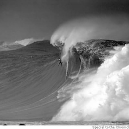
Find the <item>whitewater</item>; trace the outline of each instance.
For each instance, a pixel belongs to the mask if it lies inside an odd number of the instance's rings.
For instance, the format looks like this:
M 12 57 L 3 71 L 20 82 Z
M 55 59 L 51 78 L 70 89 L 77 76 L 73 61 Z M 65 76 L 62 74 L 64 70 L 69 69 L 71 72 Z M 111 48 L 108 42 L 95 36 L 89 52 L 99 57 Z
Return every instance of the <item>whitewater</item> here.
M 82 67 L 83 65 L 83 70 L 79 70 L 77 76 L 74 77 L 76 81 L 72 83 L 67 85 L 66 88 L 61 89 L 59 96 L 62 97 L 62 92 L 64 96 L 70 96 L 70 99 L 62 105 L 58 113 L 53 117 L 52 121 L 125 121 L 129 120 L 129 116 L 126 114 L 129 114 L 129 81 L 128 79 L 129 75 L 129 45 L 127 44 L 116 43 L 111 40 L 107 41 L 101 39 L 113 39 L 120 40 L 122 33 L 126 33 L 126 31 L 120 31 L 122 30 L 127 30 L 122 28 L 129 26 L 128 22 L 120 26 L 117 20 L 117 16 L 112 17 L 91 17 L 87 19 L 86 18 L 78 19 L 68 22 L 60 26 L 54 33 L 51 38 L 51 44 L 54 46 L 58 46 L 62 45 L 62 54 L 61 58 L 63 62 L 68 62 L 73 53 L 73 48 L 78 52 Z M 99 65 L 94 66 L 95 58 L 99 60 Z M 78 43 L 82 44 L 79 47 Z M 123 20 L 121 18 L 121 23 Z M 90 40 L 95 39 L 97 40 Z M 97 42 L 100 41 L 101 43 Z
M 87 75 L 87 72 L 83 72 L 83 73 L 78 75 L 78 80 L 79 80 L 78 84 L 73 84 L 72 88 L 73 86 L 78 87 L 78 90 L 74 91 L 71 96 L 71 99 L 64 104 L 61 108 L 59 112 L 52 120 L 55 121 L 125 121 L 129 120 L 129 116 L 126 114 L 129 114 L 129 81 L 128 76 L 129 78 L 129 45 L 125 45 L 125 46 L 118 50 L 113 53 L 116 53 L 112 56 L 105 59 L 105 60 L 98 69 L 91 72 Z

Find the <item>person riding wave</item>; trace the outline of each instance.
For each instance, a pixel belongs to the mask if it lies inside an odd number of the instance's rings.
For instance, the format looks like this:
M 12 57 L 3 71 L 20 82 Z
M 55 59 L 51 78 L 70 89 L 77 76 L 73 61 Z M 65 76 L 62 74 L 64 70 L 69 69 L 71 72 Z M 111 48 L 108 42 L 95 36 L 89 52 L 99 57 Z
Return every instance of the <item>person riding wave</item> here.
M 62 67 L 62 62 L 60 58 L 58 59 L 59 61 L 59 66 L 61 64 Z

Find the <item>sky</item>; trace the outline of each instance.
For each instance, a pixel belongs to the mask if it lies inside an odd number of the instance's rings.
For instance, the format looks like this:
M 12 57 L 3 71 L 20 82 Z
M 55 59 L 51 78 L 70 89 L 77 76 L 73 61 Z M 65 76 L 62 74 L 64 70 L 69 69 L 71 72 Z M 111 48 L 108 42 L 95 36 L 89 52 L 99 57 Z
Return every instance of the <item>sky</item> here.
M 0 0 L 0 41 L 10 41 L 22 40 L 27 38 L 44 39 L 50 39 L 51 36 L 56 29 L 62 24 L 73 19 L 75 19 L 83 17 L 96 16 L 105 15 L 103 16 L 109 15 L 113 15 L 118 14 L 123 15 L 129 18 L 129 9 L 128 4 L 129 6 L 129 0 Z

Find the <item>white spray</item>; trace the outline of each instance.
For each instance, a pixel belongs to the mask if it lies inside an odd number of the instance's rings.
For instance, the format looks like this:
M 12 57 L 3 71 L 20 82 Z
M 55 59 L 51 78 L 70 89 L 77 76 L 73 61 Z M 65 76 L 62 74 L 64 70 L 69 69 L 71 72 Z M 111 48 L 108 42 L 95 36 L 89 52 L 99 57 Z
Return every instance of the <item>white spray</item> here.
M 129 115 L 128 117 L 129 111 L 129 60 L 129 45 L 124 46 L 121 51 L 117 52 L 114 56 L 110 58 L 105 60 L 103 64 L 99 67 L 96 74 L 82 79 L 81 81 L 82 82 L 77 85 L 85 85 L 82 89 L 77 92 L 73 94 L 72 98 L 62 106 L 61 110 L 59 112 L 53 119 L 53 121 L 94 121 L 115 120 L 129 120 Z M 86 83 L 89 82 L 89 84 Z
M 69 58 L 70 54 L 72 54 L 72 50 L 71 52 L 72 47 L 76 45 L 77 42 L 83 42 L 87 40 L 94 39 L 100 39 L 100 38 L 104 39 L 108 39 L 123 40 L 128 38 L 129 28 L 129 20 L 125 17 L 118 16 L 114 16 L 110 17 L 106 16 L 107 17 L 94 17 L 77 19 L 66 23 L 66 24 L 61 25 L 54 33 L 51 38 L 51 44 L 59 46 L 58 45 L 59 42 L 63 43 L 64 45 L 62 53 L 62 58 L 61 56 L 62 61 L 67 62 L 67 61 Z
M 52 121 L 90 121 L 119 120 L 129 120 L 129 116 L 125 114 L 129 114 L 129 77 L 129 45 L 127 45 L 121 49 L 117 50 L 111 58 L 105 59 L 104 63 L 98 68 L 97 73 L 86 75 L 87 74 L 79 75 L 79 80 L 81 80 L 77 87 L 83 87 L 79 91 L 73 92 L 71 99 L 64 104 L 61 108 L 57 115 L 53 117 Z M 93 18 L 89 20 L 83 19 L 72 22 L 60 27 L 53 35 L 50 42 L 54 45 L 57 40 L 63 42 L 64 44 L 62 60 L 67 61 L 69 57 L 69 52 L 72 47 L 76 45 L 77 42 L 84 41 L 91 39 L 99 39 L 97 38 L 110 39 L 122 40 L 126 39 L 129 32 L 129 23 L 122 22 L 118 23 L 112 18 Z

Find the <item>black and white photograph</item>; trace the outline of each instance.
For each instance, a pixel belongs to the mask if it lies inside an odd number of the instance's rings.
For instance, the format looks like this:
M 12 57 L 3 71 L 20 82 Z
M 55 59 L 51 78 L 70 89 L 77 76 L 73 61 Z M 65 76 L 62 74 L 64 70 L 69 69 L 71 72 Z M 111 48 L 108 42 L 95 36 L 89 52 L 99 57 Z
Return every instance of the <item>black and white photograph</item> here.
M 51 125 L 51 127 L 59 125 L 84 125 L 82 126 L 90 125 L 93 129 L 120 129 L 120 126 L 127 129 L 129 128 L 129 0 L 0 0 L 0 126 L 11 125 L 23 126 L 24 125 L 38 125 L 42 126 L 47 125 Z M 107 128 L 106 125 L 110 125 Z

